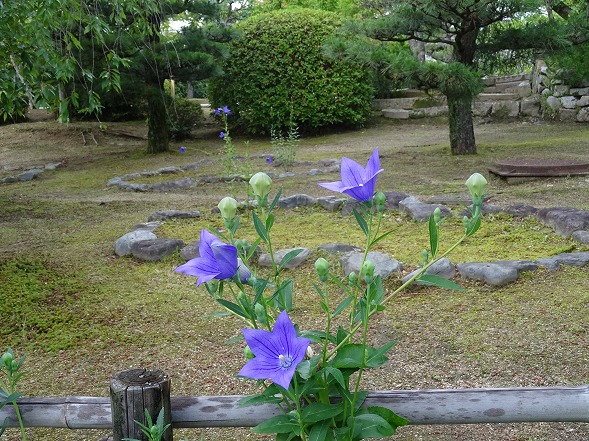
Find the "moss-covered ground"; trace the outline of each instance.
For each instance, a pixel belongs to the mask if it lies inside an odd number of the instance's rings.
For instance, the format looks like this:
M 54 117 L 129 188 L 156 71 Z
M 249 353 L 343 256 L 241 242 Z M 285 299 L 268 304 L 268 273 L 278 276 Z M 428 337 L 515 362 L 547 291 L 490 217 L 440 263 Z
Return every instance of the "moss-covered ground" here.
M 215 395 L 248 393 L 252 384 L 233 377 L 243 363 L 241 347 L 224 343 L 239 334 L 242 323 L 230 318 L 212 318 L 207 315 L 218 310 L 204 289 L 195 289 L 194 280 L 173 271 L 182 261 L 178 255 L 149 263 L 114 256 L 114 241 L 156 211 L 170 209 L 203 211 L 202 219 L 169 221 L 158 232 L 159 236 L 193 241 L 202 227 L 222 227 L 218 216 L 210 212 L 220 198 L 231 193 L 244 200 L 244 188 L 239 184 L 206 184 L 190 190 L 166 193 L 131 193 L 105 185 L 112 177 L 209 159 L 213 162 L 194 172 L 195 177 L 222 173 L 221 143 L 214 128 L 185 143 L 186 154 L 178 153 L 179 143 L 168 155 L 146 156 L 142 140 L 101 132 L 93 125 L 39 123 L 0 127 L 0 177 L 11 174 L 10 167 L 62 161 L 66 167 L 45 173 L 36 181 L 0 185 L 0 349 L 12 347 L 17 355 L 26 354 L 28 375 L 22 379 L 21 391 L 25 396 L 108 395 L 109 380 L 118 372 L 133 367 L 161 368 L 172 377 L 173 395 Z M 589 317 L 588 268 L 567 267 L 554 272 L 540 270 L 523 274 L 518 281 L 500 288 L 460 280 L 465 292 L 450 292 L 426 286 L 403 292 L 374 323 L 374 341 L 399 340 L 386 367 L 367 375 L 366 388 L 393 389 L 583 385 L 588 383 Z M 477 126 L 478 155 L 459 157 L 450 156 L 444 120 L 401 123 L 379 121 L 362 130 L 302 139 L 297 159 L 310 161 L 348 156 L 365 163 L 374 147 L 379 147 L 384 169 L 377 188 L 384 191 L 402 191 L 420 197 L 465 195 L 464 180 L 475 170 L 489 177 L 491 202 L 500 205 L 523 203 L 538 207 L 561 206 L 589 209 L 589 176 L 503 181 L 488 175 L 487 168 L 496 160 L 517 158 L 586 160 L 589 127 L 574 124 L 505 122 Z M 450 257 L 453 262 L 541 258 L 567 251 L 583 251 L 588 249 L 558 235 L 535 220 L 496 215 L 485 217 L 482 229 Z M 432 426 L 402 428 L 395 440 L 585 440 L 589 435 L 587 424 L 544 423 L 485 426 Z M 278 211 L 273 236 L 277 248 L 301 246 L 312 248 L 331 241 L 362 245 L 362 237 L 352 217 L 309 208 Z M 428 246 L 427 226 L 393 211 L 386 214 L 385 225 L 396 232 L 377 246 L 412 269 L 418 264 L 421 251 Z M 304 329 L 321 327 L 322 317 L 314 289 L 312 259 L 291 273 L 296 285 L 294 318 Z M 339 179 L 336 175 L 301 176 L 277 181 L 287 195 L 302 193 L 319 196 L 331 194 L 315 183 Z M 176 439 L 257 439 L 245 429 L 177 430 Z M 32 440 L 98 440 L 104 432 L 29 429 Z M 453 216 L 443 226 L 442 249 L 462 232 L 460 216 Z M 269 139 L 251 139 L 247 148 L 250 154 L 272 153 Z M 91 127 L 99 145 L 83 145 L 80 131 Z M 252 223 L 245 212 L 242 221 L 242 236 L 253 238 Z M 253 170 L 269 167 L 261 158 L 243 164 Z M 399 279 L 393 276 L 384 283 L 389 291 L 399 285 Z M 244 153 L 244 139 L 235 137 L 238 153 Z M 123 128 L 140 132 L 142 127 L 131 125 Z M 337 259 L 328 257 L 337 269 Z

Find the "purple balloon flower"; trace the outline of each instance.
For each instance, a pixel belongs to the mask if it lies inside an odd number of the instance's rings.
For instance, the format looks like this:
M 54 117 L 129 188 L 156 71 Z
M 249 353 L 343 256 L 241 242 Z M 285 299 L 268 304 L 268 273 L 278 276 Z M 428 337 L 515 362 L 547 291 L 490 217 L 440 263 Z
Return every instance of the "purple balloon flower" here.
M 370 200 L 374 194 L 377 175 L 384 170 L 380 168 L 380 162 L 377 148 L 373 153 L 365 168 L 356 162 L 346 157 L 342 157 L 341 168 L 341 181 L 323 183 L 319 183 L 319 185 L 330 190 L 346 194 L 359 201 L 364 202 Z
M 272 332 L 253 329 L 242 329 L 245 340 L 255 357 L 247 362 L 237 375 L 259 380 L 270 379 L 287 390 L 297 367 L 303 359 L 310 342 L 308 338 L 297 337 L 295 328 L 287 313 L 283 311 L 277 319 Z
M 227 115 L 230 115 L 231 113 L 230 108 L 229 110 L 228 106 L 223 106 L 221 110 Z
M 186 152 L 186 148 L 183 146 L 181 146 L 179 150 L 180 153 L 184 153 Z
M 222 140 L 223 139 L 225 138 L 225 134 L 224 132 L 220 132 L 219 136 Z
M 238 260 L 236 247 L 222 242 L 213 234 L 204 229 L 200 233 L 199 253 L 200 257 L 195 258 L 176 268 L 176 272 L 198 277 L 196 286 L 214 279 L 222 280 L 232 278 L 237 272 L 242 282 L 248 279 L 251 275 L 248 269 L 243 265 Z

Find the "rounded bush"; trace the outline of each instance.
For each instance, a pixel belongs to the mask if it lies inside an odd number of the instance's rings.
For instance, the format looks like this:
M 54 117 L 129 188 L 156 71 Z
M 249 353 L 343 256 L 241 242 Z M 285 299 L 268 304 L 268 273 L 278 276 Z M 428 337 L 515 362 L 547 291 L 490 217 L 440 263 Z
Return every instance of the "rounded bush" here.
M 322 54 L 322 45 L 341 25 L 341 21 L 336 14 L 323 11 L 306 9 L 274 11 L 253 16 L 239 25 L 241 36 L 230 44 L 230 56 L 223 65 L 224 75 L 212 81 L 210 85 L 209 96 L 214 108 L 227 105 L 234 111 L 233 120 L 248 132 L 269 134 L 273 128 L 281 130 L 296 125 L 303 131 L 308 133 L 330 125 L 358 126 L 365 122 L 371 111 L 372 90 L 370 76 L 362 66 L 346 60 L 329 59 Z
M 193 128 L 200 126 L 204 123 L 204 115 L 200 103 L 196 101 L 191 101 L 184 98 L 177 98 L 172 100 L 168 108 L 168 113 L 170 124 L 169 126 L 170 134 L 173 139 L 180 140 L 190 137 L 191 132 Z

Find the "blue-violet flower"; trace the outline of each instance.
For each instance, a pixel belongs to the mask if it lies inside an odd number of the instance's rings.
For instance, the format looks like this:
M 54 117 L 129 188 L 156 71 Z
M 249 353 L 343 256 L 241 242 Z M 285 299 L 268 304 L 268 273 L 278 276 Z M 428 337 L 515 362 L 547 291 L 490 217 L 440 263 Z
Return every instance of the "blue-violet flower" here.
M 363 202 L 370 200 L 374 194 L 377 175 L 384 170 L 380 168 L 380 162 L 377 147 L 374 151 L 365 168 L 356 162 L 346 157 L 342 157 L 341 168 L 341 181 L 323 183 L 319 183 L 319 185 L 330 190 L 346 194 L 350 196 L 358 201 Z
M 308 338 L 297 337 L 295 328 L 287 313 L 283 311 L 277 319 L 272 332 L 253 329 L 242 329 L 245 340 L 255 357 L 247 362 L 237 375 L 260 380 L 269 379 L 284 388 L 288 389 L 297 366 L 303 359 L 310 342 Z
M 222 280 L 231 278 L 237 273 L 242 282 L 246 281 L 251 275 L 250 271 L 238 260 L 236 247 L 222 242 L 213 234 L 203 228 L 200 235 L 199 251 L 200 257 L 192 259 L 176 268 L 176 271 L 188 275 L 198 277 L 196 284 L 198 286 L 213 279 Z

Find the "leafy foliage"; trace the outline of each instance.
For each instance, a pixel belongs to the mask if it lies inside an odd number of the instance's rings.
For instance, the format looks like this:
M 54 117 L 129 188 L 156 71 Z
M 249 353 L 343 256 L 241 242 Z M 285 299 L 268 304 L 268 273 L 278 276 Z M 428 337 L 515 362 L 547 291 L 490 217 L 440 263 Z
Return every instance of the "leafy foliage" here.
M 179 140 L 184 139 L 189 137 L 192 129 L 201 125 L 204 123 L 204 115 L 201 107 L 198 102 L 193 102 L 187 99 L 181 98 L 175 98 L 170 104 L 168 111 L 170 126 L 170 134 L 172 138 Z
M 327 59 L 322 53 L 321 47 L 329 35 L 336 31 L 341 23 L 336 15 L 320 11 L 298 9 L 270 12 L 252 17 L 239 26 L 242 36 L 230 45 L 231 55 L 224 65 L 224 75 L 212 82 L 209 98 L 214 106 L 227 105 L 235 112 L 236 122 L 252 133 L 269 133 L 273 129 L 281 130 L 294 123 L 304 132 L 316 131 L 323 127 L 334 125 L 362 125 L 370 113 L 372 92 L 367 70 L 352 61 Z

